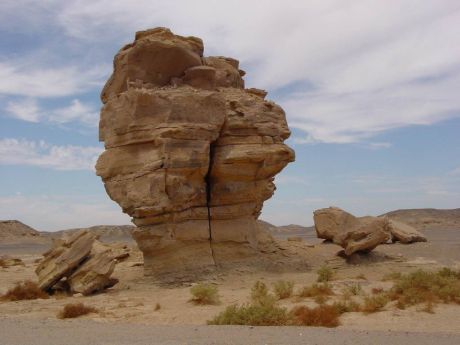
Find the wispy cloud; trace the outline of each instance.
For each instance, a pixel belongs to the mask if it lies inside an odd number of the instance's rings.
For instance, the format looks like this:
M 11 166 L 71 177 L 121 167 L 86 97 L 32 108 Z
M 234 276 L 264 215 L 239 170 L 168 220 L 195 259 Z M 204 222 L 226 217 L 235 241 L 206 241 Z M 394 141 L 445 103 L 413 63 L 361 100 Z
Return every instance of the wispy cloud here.
M 87 147 L 70 145 L 61 146 L 57 145 L 51 145 L 43 141 L 30 141 L 23 139 L 10 138 L 0 139 L 0 165 L 26 165 L 43 167 L 58 170 L 94 170 L 94 166 L 98 156 L 102 152 L 102 148 L 91 146 Z
M 10 116 L 14 117 L 21 120 L 31 122 L 47 122 L 61 124 L 72 122 L 79 122 L 91 127 L 95 127 L 98 125 L 99 113 L 95 110 L 93 106 L 84 103 L 77 99 L 72 100 L 68 106 L 54 109 L 44 109 L 40 107 L 36 99 L 24 98 L 25 99 L 8 102 L 6 109 Z
M 26 98 L 21 101 L 10 101 L 7 105 L 6 110 L 9 114 L 18 119 L 29 122 L 39 122 L 40 116 L 40 110 L 35 99 Z
M 7 0 L 2 19 L 8 22 L 15 20 L 39 29 L 53 27 L 59 34 L 78 44 L 77 56 L 83 61 L 80 65 L 58 68 L 38 66 L 29 58 L 30 65 L 20 66 L 10 61 L 0 64 L 0 93 L 43 97 L 76 94 L 94 81 L 94 74 L 85 71 L 97 60 L 89 61 L 86 57 L 87 53 L 110 60 L 112 56 L 104 55 L 107 48 L 119 47 L 132 38 L 135 31 L 157 26 L 167 26 L 179 34 L 203 37 L 207 54 L 229 55 L 240 59 L 242 67 L 248 70 L 247 85 L 280 92 L 277 100 L 286 108 L 290 125 L 306 133 L 303 139 L 297 139 L 297 143 L 325 142 L 334 143 L 350 143 L 367 140 L 386 130 L 413 125 L 427 125 L 449 118 L 460 116 L 460 99 L 457 94 L 460 87 L 460 45 L 451 44 L 460 40 L 460 3 L 454 0 L 414 3 L 409 1 L 392 0 L 383 2 L 329 0 L 323 1 L 274 1 L 261 7 L 259 3 L 239 0 L 226 3 L 201 0 L 194 1 L 178 0 L 159 2 L 140 0 L 133 7 L 131 2 L 122 0 L 81 0 L 73 2 L 48 1 L 37 3 L 28 1 L 21 6 Z M 20 7 L 25 7 L 34 16 L 18 15 Z M 246 9 L 234 16 L 235 7 Z M 72 63 L 79 61 L 72 55 Z
M 44 66 L 34 61 L 34 55 L 23 58 L 20 62 L 12 61 L 0 62 L 0 94 L 7 95 L 31 97 L 60 97 L 74 95 L 101 87 L 103 83 L 103 78 L 107 75 L 106 67 L 72 66 L 56 67 Z

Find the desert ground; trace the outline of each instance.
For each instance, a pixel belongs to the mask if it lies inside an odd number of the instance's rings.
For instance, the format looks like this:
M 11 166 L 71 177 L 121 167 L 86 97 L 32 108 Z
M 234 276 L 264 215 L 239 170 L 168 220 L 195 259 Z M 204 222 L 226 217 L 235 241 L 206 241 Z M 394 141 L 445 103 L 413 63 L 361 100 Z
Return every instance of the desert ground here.
M 342 293 L 348 286 L 360 285 L 362 290 L 355 298 L 359 302 L 360 296 L 379 288 L 390 289 L 392 282 L 383 280 L 388 274 L 396 272 L 410 272 L 418 269 L 433 270 L 443 267 L 460 269 L 460 230 L 424 229 L 428 242 L 415 243 L 407 245 L 397 243 L 381 245 L 368 255 L 359 255 L 347 260 L 339 255 L 341 247 L 318 240 L 312 228 L 291 228 L 286 232 L 275 233 L 280 245 L 288 253 L 301 251 L 306 263 L 305 267 L 262 270 L 246 266 L 220 271 L 206 281 L 217 286 L 220 300 L 217 305 L 196 305 L 190 302 L 190 284 L 171 285 L 159 284 L 151 278 L 143 276 L 142 255 L 133 242 L 128 242 L 131 248 L 129 259 L 117 264 L 114 276 L 120 280 L 118 284 L 102 293 L 91 296 L 53 296 L 48 299 L 39 299 L 27 301 L 0 302 L 0 327 L 2 336 L 0 344 L 45 344 L 36 339 L 45 339 L 47 344 L 269 344 L 342 344 L 347 343 L 360 344 L 379 343 L 406 344 L 460 344 L 460 306 L 453 304 L 436 304 L 433 313 L 424 312 L 419 305 L 400 310 L 391 302 L 381 311 L 369 314 L 350 312 L 341 316 L 339 326 L 333 329 L 309 327 L 282 327 L 206 326 L 207 321 L 230 305 L 248 302 L 251 288 L 257 280 L 263 282 L 269 287 L 278 280 L 293 281 L 294 291 L 316 282 L 318 269 L 326 265 L 334 270 L 334 277 L 330 283 L 336 295 L 330 298 L 339 300 Z M 41 254 L 47 247 L 45 243 L 32 244 L 11 243 L 0 245 L 0 253 L 23 259 L 24 264 L 0 269 L 0 294 L 4 293 L 18 281 L 36 279 L 34 271 Z M 80 302 L 95 307 L 99 311 L 71 320 L 61 320 L 55 317 L 65 304 Z M 312 299 L 293 296 L 279 301 L 280 305 L 289 308 L 298 305 L 314 306 L 316 302 Z M 285 239 L 294 234 L 300 238 L 295 241 Z

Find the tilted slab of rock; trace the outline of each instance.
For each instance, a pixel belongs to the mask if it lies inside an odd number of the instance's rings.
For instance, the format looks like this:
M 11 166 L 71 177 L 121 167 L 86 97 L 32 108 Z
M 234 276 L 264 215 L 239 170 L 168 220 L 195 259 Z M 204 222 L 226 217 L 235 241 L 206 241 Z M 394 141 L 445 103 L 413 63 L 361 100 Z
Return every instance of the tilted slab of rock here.
M 40 262 L 36 269 L 36 273 L 38 277 L 38 284 L 41 289 L 45 290 L 49 289 L 63 278 L 68 276 L 84 261 L 91 251 L 95 236 L 87 232 L 83 231 L 72 235 L 67 241 L 56 241 L 53 247 L 49 251 L 44 254 L 44 258 Z
M 388 226 L 392 237 L 392 241 L 394 242 L 398 241 L 406 244 L 416 242 L 426 242 L 427 238 L 420 232 L 413 227 L 409 225 L 390 219 L 388 221 Z
M 87 260 L 69 277 L 67 281 L 73 293 L 81 293 L 84 295 L 89 295 L 113 286 L 118 283 L 118 279 L 110 278 L 115 268 L 116 262 L 111 255 L 110 250 L 97 252 L 93 250 Z
M 363 252 L 367 252 L 372 250 L 380 244 L 387 242 L 390 238 L 390 232 L 388 226 L 388 219 L 379 217 L 356 217 L 336 207 L 331 207 L 314 211 L 314 220 L 317 237 L 329 240 L 343 247 L 346 255 L 350 255 L 358 251 Z
M 80 231 L 72 234 L 69 238 L 55 240 L 52 248 L 44 254 L 44 258 L 40 262 L 36 270 L 39 287 L 44 290 L 69 290 L 75 293 L 80 293 L 88 295 L 112 286 L 116 284 L 118 280 L 111 277 L 117 261 L 115 258 L 121 256 L 121 252 L 113 252 L 109 246 L 103 244 L 96 240 L 96 236 L 88 231 Z
M 114 59 L 114 70 L 101 95 L 104 105 L 101 111 L 99 132 L 106 149 L 99 158 L 96 167 L 97 174 L 102 177 L 107 192 L 133 219 L 138 228 L 132 233 L 144 255 L 146 274 L 157 274 L 192 269 L 200 269 L 257 252 L 258 246 L 267 245 L 267 237 L 261 233 L 256 220 L 261 211 L 263 202 L 271 197 L 275 189 L 273 177 L 294 159 L 294 152 L 282 142 L 290 136 L 283 109 L 273 102 L 265 100 L 266 92 L 258 89 L 245 89 L 238 60 L 224 57 L 204 57 L 202 39 L 174 35 L 168 29 L 158 28 L 137 33 L 135 41 L 121 49 Z

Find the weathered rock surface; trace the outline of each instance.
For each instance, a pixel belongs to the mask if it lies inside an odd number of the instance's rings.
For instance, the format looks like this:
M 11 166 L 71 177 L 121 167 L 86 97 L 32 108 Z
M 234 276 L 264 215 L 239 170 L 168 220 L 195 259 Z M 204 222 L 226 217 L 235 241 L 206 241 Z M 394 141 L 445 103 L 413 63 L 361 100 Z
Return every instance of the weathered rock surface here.
M 47 290 L 63 278 L 69 276 L 75 269 L 78 265 L 84 261 L 91 251 L 92 245 L 95 239 L 95 237 L 87 232 L 73 234 L 67 241 L 55 241 L 53 248 L 44 254 L 44 257 L 36 269 L 36 273 L 38 277 L 38 284 L 41 289 Z
M 100 140 L 104 142 L 106 150 L 99 158 L 96 167 L 97 174 L 102 177 L 107 192 L 133 220 L 138 227 L 132 234 L 144 254 L 146 274 L 158 274 L 187 270 L 197 270 L 256 253 L 270 242 L 256 223 L 264 201 L 271 197 L 275 189 L 273 177 L 294 159 L 294 152 L 282 142 L 290 136 L 283 109 L 272 102 L 264 99 L 266 92 L 258 89 L 244 89 L 243 73 L 236 59 L 221 57 L 204 57 L 201 38 L 176 36 L 164 27 L 136 33 L 135 41 L 121 49 L 114 59 L 114 70 L 101 95 L 103 103 L 100 122 Z
M 87 295 L 114 285 L 119 281 L 111 277 L 116 263 L 115 256 L 120 254 L 113 253 L 111 249 L 97 241 L 95 236 L 88 231 L 75 232 L 67 240 L 55 240 L 51 249 L 44 254 L 44 258 L 40 261 L 36 271 L 39 287 L 44 290 L 56 289 L 60 290 L 68 288 L 73 292 L 80 293 Z
M 402 243 L 425 242 L 427 241 L 427 238 L 413 227 L 409 225 L 390 219 L 388 222 L 388 226 L 392 237 L 392 241 L 394 242 L 398 241 Z
M 84 295 L 89 295 L 115 285 L 119 280 L 110 277 L 114 270 L 116 262 L 110 254 L 110 251 L 103 251 L 99 252 L 95 252 L 92 252 L 88 259 L 69 277 L 68 282 L 72 293 L 81 293 Z
M 380 244 L 387 242 L 390 238 L 390 232 L 388 226 L 388 221 L 386 218 L 374 217 L 356 217 L 336 207 L 328 207 L 330 208 L 319 209 L 314 212 L 314 219 L 317 236 L 327 240 L 331 240 L 335 243 L 343 247 L 346 255 L 350 255 L 356 252 L 367 252 L 372 250 Z

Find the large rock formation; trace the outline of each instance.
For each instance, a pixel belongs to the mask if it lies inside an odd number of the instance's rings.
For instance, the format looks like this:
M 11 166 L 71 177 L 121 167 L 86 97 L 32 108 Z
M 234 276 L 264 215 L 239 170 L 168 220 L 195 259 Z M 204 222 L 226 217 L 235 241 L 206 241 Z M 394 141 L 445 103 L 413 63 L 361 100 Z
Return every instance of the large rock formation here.
M 315 226 L 318 238 L 329 240 L 343 247 L 346 255 L 350 255 L 358 251 L 363 252 L 367 252 L 372 250 L 380 244 L 387 242 L 390 238 L 390 232 L 388 228 L 388 219 L 379 217 L 356 217 L 339 208 L 333 207 L 321 209 L 314 211 L 314 218 Z
M 282 107 L 264 99 L 267 92 L 256 89 L 244 89 L 244 71 L 239 69 L 239 62 L 233 58 L 203 56 L 203 44 L 200 38 L 178 36 L 163 27 L 136 33 L 135 41 L 122 48 L 114 59 L 114 71 L 100 95 L 103 102 L 100 123 L 100 140 L 104 142 L 106 150 L 99 158 L 96 166 L 97 174 L 102 177 L 107 192 L 133 220 L 138 227 L 133 235 L 144 254 L 146 274 L 160 275 L 164 273 L 202 269 L 258 252 L 262 239 L 257 221 L 264 201 L 272 196 L 275 189 L 273 177 L 294 159 L 294 151 L 282 143 L 290 134 Z

